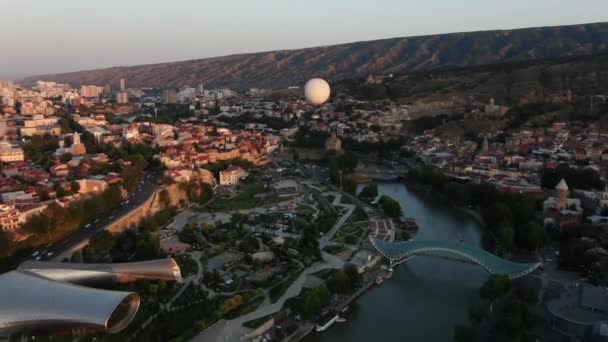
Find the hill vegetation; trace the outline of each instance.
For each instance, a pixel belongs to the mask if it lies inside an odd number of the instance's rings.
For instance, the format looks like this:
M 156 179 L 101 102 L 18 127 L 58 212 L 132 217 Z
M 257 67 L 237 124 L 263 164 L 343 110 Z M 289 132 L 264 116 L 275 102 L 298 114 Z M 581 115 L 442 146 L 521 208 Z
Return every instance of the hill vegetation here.
M 120 78 L 126 78 L 131 87 L 176 87 L 203 82 L 212 87 L 229 87 L 239 89 L 258 87 L 282 88 L 293 85 L 299 85 L 312 76 L 324 77 L 333 82 L 344 79 L 363 78 L 369 75 L 404 74 L 418 71 L 457 67 L 494 64 L 516 61 L 537 60 L 570 56 L 595 55 L 608 52 L 608 23 L 593 24 L 445 34 L 377 40 L 311 48 L 235 55 L 177 62 L 132 66 L 124 66 L 51 75 L 40 75 L 27 78 L 25 84 L 40 80 L 66 82 L 74 86 L 86 84 L 118 84 Z

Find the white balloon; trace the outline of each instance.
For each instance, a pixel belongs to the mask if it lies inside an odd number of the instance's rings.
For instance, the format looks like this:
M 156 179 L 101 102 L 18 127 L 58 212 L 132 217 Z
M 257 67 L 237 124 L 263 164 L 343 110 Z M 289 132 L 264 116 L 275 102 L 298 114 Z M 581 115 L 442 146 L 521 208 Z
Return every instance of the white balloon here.
M 305 96 L 308 102 L 314 105 L 319 105 L 325 103 L 328 99 L 330 95 L 330 87 L 328 83 L 324 80 L 319 78 L 313 78 L 308 81 L 305 86 Z

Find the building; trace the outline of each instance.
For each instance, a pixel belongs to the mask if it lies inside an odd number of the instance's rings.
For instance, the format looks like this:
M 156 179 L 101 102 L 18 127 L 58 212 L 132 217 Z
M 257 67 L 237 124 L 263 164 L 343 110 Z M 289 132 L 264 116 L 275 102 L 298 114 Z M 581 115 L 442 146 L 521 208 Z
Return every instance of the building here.
M 335 132 L 336 131 L 332 131 L 330 136 L 325 142 L 325 149 L 329 151 L 332 151 L 341 152 L 341 141 L 337 136 Z
M 70 153 L 74 156 L 78 156 L 86 154 L 86 149 L 85 145 L 81 142 L 80 137 L 80 133 L 75 132 L 77 133 L 73 133 L 73 142 L 69 149 L 70 149 Z
M 545 224 L 550 224 L 561 227 L 574 225 L 581 222 L 583 211 L 580 199 L 576 198 L 569 198 L 569 188 L 565 180 L 563 178 L 555 188 L 555 192 L 554 196 L 548 197 L 543 203 L 543 212 Z
M 116 93 L 116 102 L 119 104 L 125 104 L 129 102 L 129 97 L 127 92 L 123 91 Z
M 120 80 L 120 90 L 121 92 L 125 92 L 126 90 L 125 80 L 126 79 L 122 78 Z
M 0 228 L 5 231 L 12 231 L 20 227 L 21 223 L 19 210 L 13 205 L 2 204 L 0 207 Z
M 282 180 L 272 186 L 273 190 L 277 196 L 281 197 L 285 197 L 294 196 L 298 194 L 299 186 L 298 188 L 298 183 L 293 180 Z
M 79 185 L 79 189 L 78 193 L 82 194 L 86 194 L 97 193 L 102 192 L 106 190 L 108 186 L 107 182 L 105 180 L 91 179 L 81 179 L 77 181 Z
M 163 90 L 163 96 L 162 96 L 164 105 L 165 104 L 173 104 L 177 103 L 177 94 L 174 90 L 166 89 L 167 90 Z
M 602 335 L 605 337 L 605 326 L 608 319 L 608 290 L 602 287 L 595 287 L 587 284 L 583 284 L 568 289 L 561 293 L 559 297 L 548 302 L 546 307 L 550 315 L 550 324 L 553 329 L 567 336 L 584 338 L 584 340 L 589 340 L 586 338 L 596 338 Z
M 178 94 L 177 92 L 177 101 L 181 103 L 190 103 L 195 97 L 196 93 L 196 89 L 187 87 L 182 89 Z
M 242 168 L 237 166 L 231 165 L 225 170 L 220 172 L 220 185 L 234 185 L 238 184 L 240 180 L 249 174 Z
M 20 162 L 24 161 L 24 153 L 21 147 L 14 147 L 10 145 L 10 144 L 6 142 L 2 142 L 0 145 L 0 162 L 8 163 L 15 162 Z
M 104 92 L 104 88 L 99 86 L 91 85 L 82 85 L 80 91 L 80 95 L 84 97 L 98 97 L 100 94 Z

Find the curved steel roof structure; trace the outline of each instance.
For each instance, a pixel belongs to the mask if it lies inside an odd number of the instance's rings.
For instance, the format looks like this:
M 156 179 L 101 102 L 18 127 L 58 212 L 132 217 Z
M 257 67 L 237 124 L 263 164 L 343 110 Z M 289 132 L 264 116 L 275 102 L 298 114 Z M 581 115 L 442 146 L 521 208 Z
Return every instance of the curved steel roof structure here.
M 49 279 L 83 285 L 95 285 L 113 283 L 126 283 L 138 280 L 161 280 L 182 282 L 182 278 L 180 269 L 176 262 L 171 258 L 162 259 L 138 262 L 109 264 L 88 264 L 35 261 L 26 261 L 18 267 L 18 271 L 36 274 Z
M 394 262 L 403 260 L 415 255 L 432 252 L 441 252 L 455 254 L 465 258 L 481 266 L 490 274 L 504 274 L 513 279 L 523 276 L 537 269 L 542 264 L 538 263 L 516 263 L 499 257 L 482 249 L 478 248 L 462 243 L 439 241 L 424 241 L 414 240 L 398 242 L 390 242 L 376 239 L 371 236 L 369 238 L 372 244 L 380 254 Z
M 139 308 L 140 298 L 136 293 L 95 289 L 82 286 L 115 283 L 125 283 L 143 279 L 152 280 L 182 281 L 180 268 L 172 258 L 139 262 L 115 264 L 82 264 L 27 261 L 20 265 L 17 270 L 0 275 L 0 334 L 11 333 L 26 330 L 56 330 L 82 328 L 108 333 L 115 333 L 125 329 L 135 316 Z
M 86 328 L 102 332 L 114 333 L 122 330 L 131 322 L 138 310 L 140 303 L 140 297 L 135 293 L 94 289 L 76 285 L 58 282 L 37 276 L 16 271 L 12 271 L 0 276 L 0 333 L 11 333 L 33 328 L 37 329 Z

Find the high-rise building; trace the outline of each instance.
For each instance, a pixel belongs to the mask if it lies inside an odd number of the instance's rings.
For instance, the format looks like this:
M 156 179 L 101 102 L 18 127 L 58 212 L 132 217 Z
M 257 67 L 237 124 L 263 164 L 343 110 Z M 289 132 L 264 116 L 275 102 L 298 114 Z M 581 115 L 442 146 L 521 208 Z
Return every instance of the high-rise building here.
M 116 94 L 116 99 L 117 103 L 121 104 L 125 104 L 128 103 L 129 97 L 128 98 L 128 93 L 124 91 L 122 91 Z
M 0 80 L 0 89 L 4 88 L 11 89 L 13 88 L 13 81 L 9 80 Z
M 164 90 L 163 91 L 163 103 L 168 104 L 172 104 L 177 103 L 177 94 L 174 90 L 168 89 Z
M 125 80 L 126 79 L 122 78 L 120 80 L 120 90 L 121 92 L 125 92 L 126 89 L 125 84 Z
M 93 85 L 82 85 L 80 91 L 81 96 L 86 97 L 98 97 L 100 93 L 104 92 L 104 88 L 102 87 L 97 86 Z
M 204 92 L 204 87 L 203 83 L 199 83 L 201 84 L 198 84 L 197 89 L 197 93 L 199 94 L 203 94 Z

